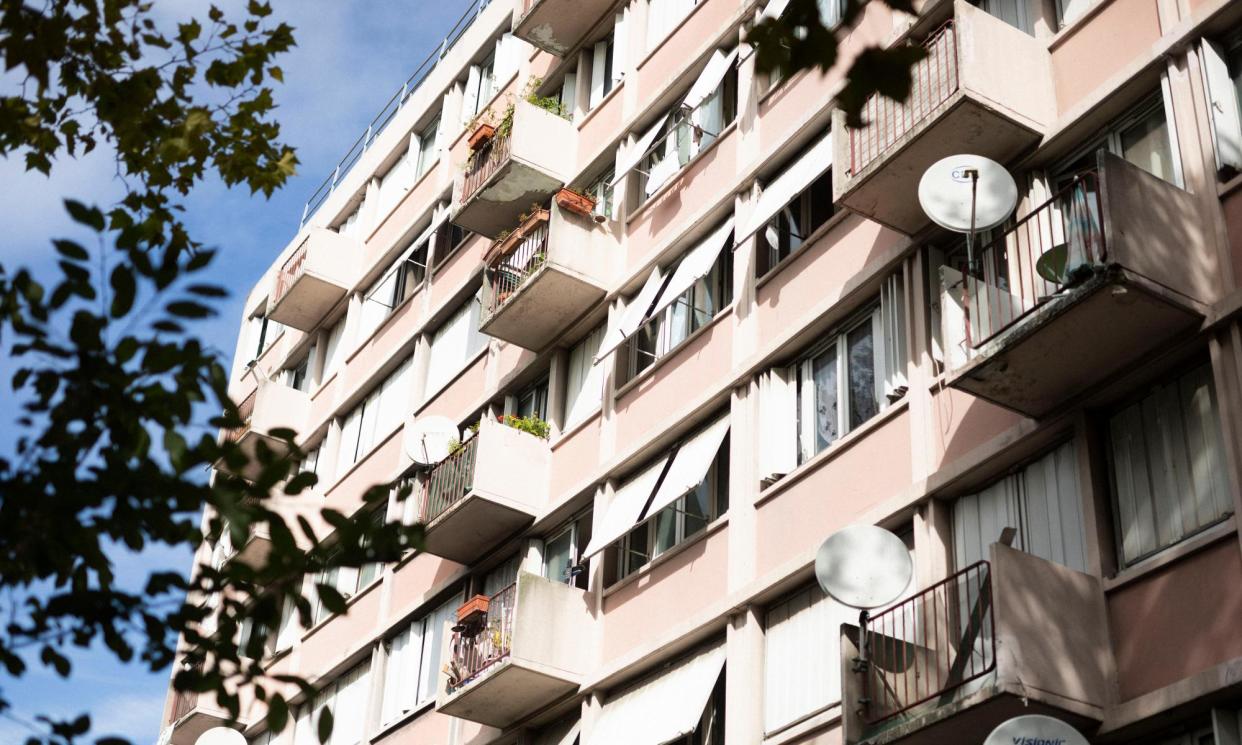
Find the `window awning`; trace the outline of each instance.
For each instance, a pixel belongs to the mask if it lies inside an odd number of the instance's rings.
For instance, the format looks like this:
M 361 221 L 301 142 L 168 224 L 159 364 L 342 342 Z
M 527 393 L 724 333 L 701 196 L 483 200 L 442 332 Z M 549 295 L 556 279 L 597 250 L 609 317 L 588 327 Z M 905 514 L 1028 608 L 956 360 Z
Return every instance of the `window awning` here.
M 651 168 L 645 186 L 645 194 L 649 197 L 653 194 L 665 183 L 680 170 L 680 163 L 676 153 L 669 153 Z
M 788 5 L 790 0 L 770 0 L 762 12 L 760 17 L 767 18 L 775 18 L 781 16 Z
M 743 229 L 738 231 L 736 243 L 749 238 L 808 186 L 831 167 L 833 156 L 833 138 L 831 131 L 812 146 L 763 190 L 747 220 L 743 224 Z
M 707 64 L 683 101 L 682 106 L 692 110 L 698 108 L 719 86 L 737 58 L 739 49 L 735 48 L 727 54 L 717 49 L 713 54 Z
M 663 472 L 667 463 L 667 458 L 661 458 L 617 490 L 610 505 L 584 552 L 584 558 L 592 556 L 619 539 L 637 523 Z
M 710 234 L 697 246 L 688 253 L 680 263 L 650 311 L 649 316 L 653 316 L 673 302 L 690 288 L 698 280 L 710 272 L 733 229 L 734 220 L 731 215 L 722 225 Z
M 653 515 L 671 504 L 702 482 L 707 475 L 712 464 L 730 427 L 730 418 L 726 415 L 680 446 L 673 456 L 672 464 L 660 485 L 643 518 Z
M 647 316 L 650 308 L 660 293 L 665 277 L 657 266 L 652 271 L 642 289 L 621 314 L 615 325 L 610 326 L 602 341 L 593 362 L 597 364 L 619 346 L 637 330 Z
M 638 165 L 658 136 L 669 116 L 665 114 L 657 119 L 653 126 L 638 139 L 624 158 L 620 160 L 615 170 L 615 174 L 609 185 L 614 187 L 626 175 Z
M 627 745 L 669 742 L 693 733 L 701 719 L 725 663 L 725 645 L 721 642 L 683 660 L 644 683 L 606 702 L 586 745 Z

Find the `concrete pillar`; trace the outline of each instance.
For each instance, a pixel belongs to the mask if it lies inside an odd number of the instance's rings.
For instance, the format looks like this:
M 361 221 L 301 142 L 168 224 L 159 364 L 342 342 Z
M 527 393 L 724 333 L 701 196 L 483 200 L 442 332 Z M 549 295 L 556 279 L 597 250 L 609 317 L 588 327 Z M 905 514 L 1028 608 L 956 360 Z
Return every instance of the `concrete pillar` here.
M 543 572 L 543 554 L 544 544 L 542 540 L 533 538 L 523 540 L 519 570 L 542 576 Z
M 763 701 L 762 682 L 764 678 L 764 637 L 762 612 L 754 606 L 750 606 L 731 617 L 726 632 L 727 663 L 726 668 L 725 743 L 758 743 L 763 741 Z
M 1077 418 L 1074 434 L 1074 446 L 1080 493 L 1083 497 L 1083 522 L 1086 539 L 1086 570 L 1095 576 L 1108 577 L 1115 575 L 1117 571 L 1116 549 L 1111 519 L 1111 492 L 1107 471 L 1107 460 L 1102 423 L 1081 412 Z
M 734 389 L 731 396 L 730 460 L 729 467 L 730 494 L 729 501 L 728 584 L 730 592 L 739 591 L 755 578 L 758 539 L 757 532 L 758 519 L 755 503 L 759 493 L 759 479 L 757 474 L 758 442 L 758 383 L 753 381 L 747 385 Z
M 1242 322 L 1235 320 L 1210 339 L 1209 344 L 1224 446 L 1224 466 L 1230 478 L 1235 515 L 1242 514 Z M 1237 535 L 1242 547 L 1242 529 Z
M 550 438 L 556 439 L 564 429 L 566 413 L 565 406 L 569 352 L 564 349 L 556 349 L 551 356 L 548 379 L 548 419 L 550 426 Z
M 604 702 L 603 696 L 597 691 L 586 697 L 582 703 L 579 742 L 590 742 L 595 725 L 599 718 Z
M 431 336 L 427 334 L 421 334 L 416 341 L 411 366 L 410 382 L 412 389 L 411 400 L 415 402 L 414 410 L 418 408 L 426 401 L 426 386 L 429 369 Z
M 940 500 L 930 499 L 916 510 L 914 518 L 915 548 L 915 577 L 919 588 L 926 588 L 947 577 L 952 569 L 952 538 L 951 505 Z

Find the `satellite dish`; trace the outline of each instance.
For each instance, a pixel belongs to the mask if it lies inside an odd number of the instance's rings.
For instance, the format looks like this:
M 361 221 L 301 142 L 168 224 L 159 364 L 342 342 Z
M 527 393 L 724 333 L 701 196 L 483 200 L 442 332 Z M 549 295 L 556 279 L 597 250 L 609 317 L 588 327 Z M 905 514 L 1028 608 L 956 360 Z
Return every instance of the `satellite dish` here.
M 1043 715 L 1024 715 L 1007 720 L 995 728 L 984 741 L 984 745 L 1013 745 L 1013 743 L 1046 743 L 1050 745 L 1088 745 L 1087 739 L 1069 724 L 1055 718 Z
M 225 727 L 214 727 L 207 730 L 200 735 L 195 742 L 195 745 L 248 745 L 245 737 L 238 731 Z
M 908 549 L 903 541 L 891 532 L 874 525 L 856 525 L 838 531 L 827 538 L 818 550 L 815 563 L 815 574 L 821 588 L 831 597 L 845 605 L 864 610 L 881 607 L 897 599 L 906 589 L 912 578 L 913 566 Z
M 441 461 L 449 455 L 451 441 L 460 440 L 460 433 L 455 422 L 443 416 L 426 416 L 406 424 L 404 444 L 407 456 L 417 463 L 424 465 L 432 465 Z
M 1012 213 L 1017 203 L 1018 193 L 1015 181 L 1005 168 L 993 160 L 978 155 L 963 154 L 946 157 L 929 167 L 920 180 L 918 191 L 920 205 L 929 218 L 938 225 L 953 232 L 968 233 L 987 230 L 1003 223 Z

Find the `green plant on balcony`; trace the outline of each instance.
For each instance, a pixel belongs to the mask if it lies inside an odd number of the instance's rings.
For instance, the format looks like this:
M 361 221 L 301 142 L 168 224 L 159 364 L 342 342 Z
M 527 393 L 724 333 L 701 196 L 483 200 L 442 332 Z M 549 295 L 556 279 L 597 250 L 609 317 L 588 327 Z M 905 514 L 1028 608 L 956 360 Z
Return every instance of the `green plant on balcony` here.
M 521 417 L 511 414 L 499 416 L 498 421 L 510 427 L 546 440 L 550 433 L 550 426 L 546 421 L 535 415 Z

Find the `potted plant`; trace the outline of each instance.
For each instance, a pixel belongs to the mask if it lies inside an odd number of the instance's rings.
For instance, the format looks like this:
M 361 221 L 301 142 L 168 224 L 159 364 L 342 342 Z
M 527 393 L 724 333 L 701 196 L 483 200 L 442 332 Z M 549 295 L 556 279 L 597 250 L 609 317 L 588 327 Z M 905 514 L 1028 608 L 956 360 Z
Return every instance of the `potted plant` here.
M 556 194 L 555 201 L 563 209 L 584 217 L 591 217 L 596 203 L 594 199 L 567 188 L 563 188 Z
M 473 151 L 477 151 L 485 145 L 495 136 L 496 130 L 495 126 L 489 123 L 484 122 L 479 124 L 471 135 L 468 140 L 468 146 Z
M 471 626 L 481 624 L 486 617 L 489 605 L 489 597 L 485 595 L 475 595 L 458 608 L 457 617 L 459 624 L 466 626 Z

